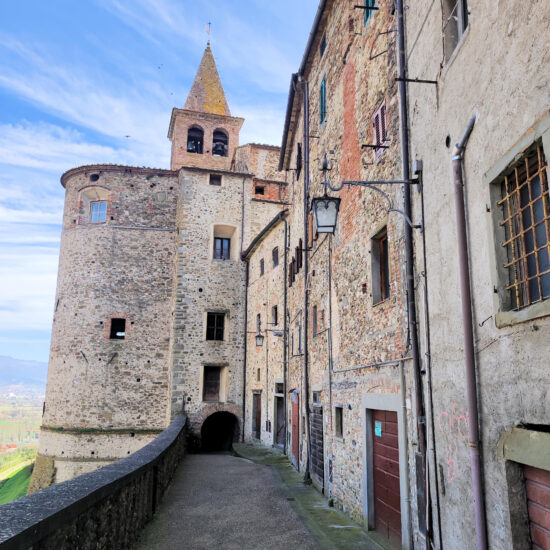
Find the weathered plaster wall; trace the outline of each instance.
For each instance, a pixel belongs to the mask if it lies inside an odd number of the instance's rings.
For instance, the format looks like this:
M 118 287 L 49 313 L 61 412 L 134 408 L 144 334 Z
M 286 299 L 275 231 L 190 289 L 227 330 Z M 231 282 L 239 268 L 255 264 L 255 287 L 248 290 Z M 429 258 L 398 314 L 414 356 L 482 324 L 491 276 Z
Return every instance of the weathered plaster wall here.
M 550 103 L 550 59 L 548 55 L 549 4 L 547 2 L 518 3 L 510 0 L 496 2 L 469 1 L 469 26 L 449 63 L 443 61 L 441 4 L 422 0 L 406 12 L 409 76 L 438 81 L 438 85 L 409 85 L 412 159 L 423 159 L 430 324 L 438 471 L 440 474 L 443 543 L 445 548 L 472 548 L 474 544 L 473 499 L 467 437 L 462 324 L 451 159 L 451 145 L 458 142 L 471 115 L 477 118 L 464 158 L 477 368 L 489 546 L 505 550 L 514 547 L 513 527 L 520 527 L 510 508 L 505 461 L 497 456 L 497 443 L 507 429 L 522 423 L 549 425 L 548 317 L 497 329 L 494 282 L 490 259 L 495 245 L 488 228 L 497 211 L 491 203 L 484 174 L 498 166 L 500 160 L 520 138 L 530 134 Z M 423 249 L 417 241 L 418 272 Z

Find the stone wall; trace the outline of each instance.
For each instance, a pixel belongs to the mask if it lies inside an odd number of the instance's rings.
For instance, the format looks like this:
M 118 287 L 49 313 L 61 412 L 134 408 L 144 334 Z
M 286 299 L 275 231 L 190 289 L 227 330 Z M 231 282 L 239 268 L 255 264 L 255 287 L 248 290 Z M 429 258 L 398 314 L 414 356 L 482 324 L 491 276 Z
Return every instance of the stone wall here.
M 47 488 L 2 506 L 0 517 L 0 545 L 5 549 L 29 548 L 45 550 L 104 549 L 116 548 L 125 549 L 132 548 L 142 527 L 151 519 L 185 451 L 186 432 L 185 428 L 186 418 L 181 416 L 176 418 L 168 428 L 151 443 L 132 455 L 116 463 L 79 477 Z
M 176 229 L 177 176 L 171 171 L 98 165 L 73 169 L 63 177 L 66 194 L 57 289 L 40 455 L 54 458 L 56 471 L 65 479 L 123 457 L 152 440 L 169 423 L 169 370 L 170 336 Z M 106 221 L 94 224 L 90 219 L 90 202 L 103 199 L 107 204 Z M 110 339 L 112 318 L 126 319 L 125 339 Z M 115 431 L 122 429 L 128 430 L 124 437 Z
M 441 4 L 420 0 L 406 14 L 409 69 L 410 77 L 437 80 L 437 85 L 410 84 L 409 97 L 412 159 L 423 159 L 427 267 L 422 266 L 422 240 L 417 239 L 417 272 L 426 271 L 429 294 L 429 316 L 431 335 L 431 351 L 436 445 L 436 460 L 429 469 L 439 473 L 442 538 L 444 548 L 471 548 L 475 539 L 472 486 L 467 429 L 469 418 L 467 410 L 456 223 L 451 159 L 453 145 L 459 141 L 471 116 L 477 117 L 465 154 L 464 174 L 476 360 L 489 547 L 503 550 L 530 546 L 525 531 L 526 499 L 516 497 L 523 488 L 520 472 L 509 482 L 509 471 L 519 465 L 503 460 L 497 453 L 498 442 L 509 429 L 519 425 L 533 425 L 547 432 L 550 416 L 548 355 L 550 346 L 547 335 L 550 327 L 548 300 L 524 309 L 512 325 L 499 327 L 495 321 L 504 314 L 497 298 L 505 294 L 502 280 L 496 276 L 495 250 L 502 248 L 492 229 L 501 213 L 491 197 L 491 181 L 506 170 L 535 139 L 542 143 L 547 160 L 550 155 L 550 134 L 544 139 L 541 123 L 547 116 L 550 103 L 550 59 L 547 54 L 550 5 L 546 2 L 523 4 L 508 0 L 496 3 L 468 2 L 469 24 L 458 46 L 446 62 L 442 34 Z M 546 309 L 540 314 L 528 320 L 536 308 Z M 420 212 L 420 197 L 416 195 L 415 211 Z

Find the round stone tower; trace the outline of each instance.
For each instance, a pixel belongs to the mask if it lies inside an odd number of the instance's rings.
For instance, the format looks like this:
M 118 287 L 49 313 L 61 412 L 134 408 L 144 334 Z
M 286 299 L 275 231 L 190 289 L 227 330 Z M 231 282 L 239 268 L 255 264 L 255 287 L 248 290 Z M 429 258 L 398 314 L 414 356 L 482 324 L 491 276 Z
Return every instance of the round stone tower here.
M 170 417 L 169 359 L 176 244 L 177 173 L 172 171 L 107 165 L 75 167 L 60 178 L 66 192 L 57 287 L 45 406 L 40 439 L 40 450 L 31 482 L 31 490 L 68 479 L 124 457 L 145 445 L 168 425 Z

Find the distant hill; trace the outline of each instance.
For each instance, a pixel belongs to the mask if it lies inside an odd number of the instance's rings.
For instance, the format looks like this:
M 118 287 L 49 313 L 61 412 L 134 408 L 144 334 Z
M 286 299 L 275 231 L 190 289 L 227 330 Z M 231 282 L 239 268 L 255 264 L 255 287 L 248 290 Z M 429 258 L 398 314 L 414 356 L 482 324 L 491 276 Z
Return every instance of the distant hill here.
M 26 360 L 21 360 L 6 356 L 0 356 L 0 387 L 13 386 L 23 386 L 28 388 L 45 389 L 46 384 L 48 363 Z

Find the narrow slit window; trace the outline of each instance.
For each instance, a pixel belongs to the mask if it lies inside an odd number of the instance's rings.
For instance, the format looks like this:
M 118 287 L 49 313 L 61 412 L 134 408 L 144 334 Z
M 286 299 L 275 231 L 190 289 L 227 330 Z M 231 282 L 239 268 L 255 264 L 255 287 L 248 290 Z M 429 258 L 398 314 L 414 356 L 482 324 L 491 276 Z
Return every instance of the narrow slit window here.
M 312 307 L 312 327 L 313 335 L 316 335 L 318 331 L 318 322 L 317 311 L 317 307 L 316 305 Z
M 274 247 L 272 251 L 272 255 L 273 267 L 277 267 L 279 263 L 279 252 L 278 247 Z
M 324 77 L 321 83 L 320 88 L 320 124 L 322 125 L 324 122 L 326 118 L 326 77 Z
M 215 341 L 224 341 L 224 326 L 225 314 L 217 312 L 208 312 L 207 315 L 206 340 Z
M 373 303 L 376 304 L 385 300 L 390 297 L 390 279 L 389 256 L 387 232 L 387 228 L 385 228 L 373 238 L 371 242 L 372 274 L 372 291 Z
M 278 324 L 278 307 L 279 306 L 276 305 L 272 306 L 272 319 L 271 321 L 273 326 Z
M 341 438 L 343 437 L 343 407 L 341 406 L 335 406 L 335 423 L 334 428 L 335 436 Z
M 122 318 L 111 318 L 110 335 L 110 339 L 117 340 L 121 340 L 125 339 L 126 333 L 126 319 Z
M 263 258 L 262 258 L 259 265 L 260 267 L 260 276 L 263 276 L 265 272 L 265 263 Z

